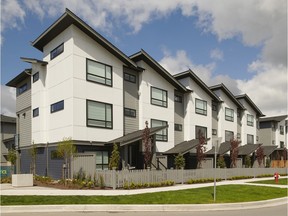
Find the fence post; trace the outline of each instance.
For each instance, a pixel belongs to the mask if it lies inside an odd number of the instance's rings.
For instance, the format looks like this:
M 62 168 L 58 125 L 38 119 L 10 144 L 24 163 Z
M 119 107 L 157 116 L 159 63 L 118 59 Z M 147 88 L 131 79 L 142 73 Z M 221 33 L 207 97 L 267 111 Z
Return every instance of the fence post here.
M 112 170 L 112 185 L 114 191 L 116 188 L 116 168 L 113 167 Z
M 182 166 L 181 171 L 181 183 L 184 184 L 184 168 Z

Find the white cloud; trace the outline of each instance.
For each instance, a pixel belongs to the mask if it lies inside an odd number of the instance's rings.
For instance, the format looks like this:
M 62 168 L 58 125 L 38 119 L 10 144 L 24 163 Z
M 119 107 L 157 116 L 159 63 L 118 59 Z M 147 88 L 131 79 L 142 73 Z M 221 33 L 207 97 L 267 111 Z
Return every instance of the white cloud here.
M 1 114 L 9 116 L 11 116 L 15 117 L 16 115 L 16 98 L 15 89 L 13 88 L 2 85 L 1 86 L 1 93 L 0 91 L 1 99 Z
M 213 60 L 223 60 L 224 58 L 224 56 L 223 51 L 217 48 L 210 51 L 210 58 Z

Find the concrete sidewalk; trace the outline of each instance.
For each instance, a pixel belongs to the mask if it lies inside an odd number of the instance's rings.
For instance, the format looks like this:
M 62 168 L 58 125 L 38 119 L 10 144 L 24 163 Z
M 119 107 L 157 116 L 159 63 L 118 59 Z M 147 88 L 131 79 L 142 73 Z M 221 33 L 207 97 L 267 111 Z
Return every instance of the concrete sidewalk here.
M 288 197 L 264 201 L 238 203 L 216 204 L 200 204 L 178 205 L 47 205 L 25 206 L 1 206 L 1 213 L 32 212 L 74 212 L 79 211 L 83 212 L 88 211 L 93 211 L 97 212 L 106 211 L 112 212 L 135 211 L 204 211 L 227 210 L 261 208 L 287 204 Z M 50 195 L 73 196 L 109 196 L 132 195 L 138 194 L 181 190 L 213 186 L 215 183 L 206 183 L 204 184 L 177 185 L 168 187 L 153 188 L 130 190 L 123 190 L 119 189 L 115 190 L 66 190 L 43 187 L 26 187 L 16 188 L 11 186 L 11 184 L 1 184 L 1 195 L 15 195 L 20 196 L 25 195 L 52 196 Z M 217 186 L 223 185 L 240 184 L 246 184 L 260 186 L 267 186 L 271 187 L 272 185 L 255 184 L 252 181 L 267 180 L 271 180 L 271 176 L 270 178 L 250 179 L 217 182 Z M 288 185 L 273 185 L 275 187 L 284 188 L 288 188 Z

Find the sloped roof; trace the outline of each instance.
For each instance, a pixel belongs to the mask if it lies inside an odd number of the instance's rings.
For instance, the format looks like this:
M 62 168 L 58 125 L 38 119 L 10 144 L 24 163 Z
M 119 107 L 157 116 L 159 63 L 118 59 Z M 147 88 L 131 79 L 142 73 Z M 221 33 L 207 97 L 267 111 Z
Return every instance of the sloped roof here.
M 120 146 L 125 146 L 123 145 L 129 144 L 142 139 L 142 137 L 144 129 L 140 130 L 138 130 L 123 136 L 112 140 L 106 143 L 107 144 L 120 143 Z M 168 127 L 168 125 L 164 125 L 166 126 L 162 126 L 150 128 L 150 137 L 159 131 L 160 131 Z
M 235 97 L 226 86 L 222 83 L 220 84 L 209 87 L 211 91 L 212 90 L 213 91 L 221 89 L 232 101 L 235 104 L 241 109 L 244 110 L 245 108 Z
M 192 149 L 196 147 L 199 143 L 199 139 L 193 139 L 191 140 L 182 142 L 176 145 L 172 148 L 162 154 L 184 154 L 188 152 Z
M 140 51 L 130 56 L 130 59 L 136 62 L 142 60 L 146 62 L 146 63 L 163 77 L 178 90 L 181 92 L 187 92 L 187 89 L 179 82 L 166 70 L 156 61 L 146 52 L 142 49 Z
M 209 88 L 194 72 L 190 69 L 188 70 L 174 75 L 174 77 L 178 80 L 184 78 L 189 77 L 195 81 L 210 97 L 214 100 L 218 102 L 222 102 L 221 101 L 217 95 L 212 91 Z
M 15 87 L 17 86 L 17 84 L 29 77 L 30 77 L 30 75 L 32 71 L 32 69 L 30 68 L 28 69 L 26 69 L 19 74 L 7 83 L 6 86 Z
M 266 156 L 268 156 L 272 154 L 273 152 L 277 147 L 278 146 L 261 146 L 263 149 L 265 157 Z
M 280 115 L 278 116 L 263 117 L 262 116 L 259 120 L 260 122 L 273 121 L 279 122 L 287 118 L 288 116 L 288 115 Z
M 217 155 L 223 155 L 227 152 L 231 150 L 231 146 L 230 142 L 226 141 L 228 142 L 225 142 L 221 143 L 219 149 L 217 153 Z M 210 151 L 205 152 L 205 154 L 210 155 L 214 155 L 215 153 L 215 148 L 213 145 L 212 149 L 208 150 Z
M 16 117 L 6 116 L 1 114 L 1 122 L 11 123 L 15 123 L 16 125 Z
M 261 146 L 263 144 L 248 144 L 238 147 L 238 155 L 248 155 L 254 152 L 257 148 Z
M 239 95 L 234 97 L 239 100 L 240 99 L 245 99 L 251 107 L 252 107 L 259 117 L 263 117 L 265 116 L 261 111 L 256 105 L 250 98 L 247 94 L 242 94 L 244 95 Z
M 137 65 L 127 56 L 121 51 L 97 32 L 91 27 L 81 19 L 68 9 L 66 7 L 66 10 L 64 14 L 59 18 L 49 27 L 37 38 L 32 42 L 32 46 L 33 46 L 38 49 L 38 50 L 43 51 L 44 46 L 47 44 L 68 27 L 72 24 L 76 26 L 82 31 L 102 46 L 128 66 L 131 66 L 136 69 Z

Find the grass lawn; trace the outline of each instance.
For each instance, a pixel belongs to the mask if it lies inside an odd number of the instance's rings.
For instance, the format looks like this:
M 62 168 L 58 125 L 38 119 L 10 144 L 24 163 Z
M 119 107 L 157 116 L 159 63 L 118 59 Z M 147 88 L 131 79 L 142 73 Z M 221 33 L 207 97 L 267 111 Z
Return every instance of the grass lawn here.
M 206 188 L 201 188 L 185 190 L 165 192 L 151 193 L 135 195 L 111 196 L 1 196 L 1 205 L 32 205 L 55 204 L 204 204 L 213 203 L 213 187 L 204 187 Z M 287 189 L 283 189 L 270 187 L 265 187 L 245 185 L 228 185 L 224 186 L 217 186 L 216 194 L 217 196 L 217 203 L 246 202 L 264 200 L 283 197 L 287 196 Z
M 274 179 L 272 180 L 266 180 L 251 182 L 252 183 L 267 184 L 273 184 L 284 185 L 288 185 L 288 178 L 281 178 L 278 180 L 278 184 L 277 182 L 276 184 Z

